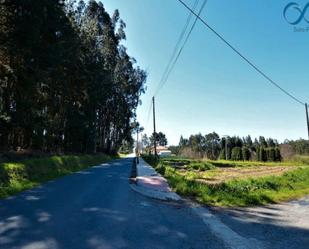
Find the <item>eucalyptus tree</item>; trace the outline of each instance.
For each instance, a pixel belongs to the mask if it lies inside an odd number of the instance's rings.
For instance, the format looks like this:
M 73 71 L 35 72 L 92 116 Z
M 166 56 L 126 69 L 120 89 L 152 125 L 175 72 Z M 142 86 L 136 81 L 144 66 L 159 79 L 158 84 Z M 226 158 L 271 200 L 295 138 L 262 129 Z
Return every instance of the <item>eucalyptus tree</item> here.
M 47 151 L 82 152 L 90 153 L 100 151 L 111 153 L 116 151 L 124 141 L 132 142 L 132 121 L 135 117 L 135 110 L 140 102 L 140 96 L 144 91 L 144 85 L 147 77 L 146 72 L 138 67 L 134 58 L 130 57 L 122 43 L 126 36 L 124 30 L 126 26 L 117 9 L 111 17 L 106 11 L 102 3 L 91 0 L 89 2 L 69 0 L 65 4 L 61 1 L 40 0 L 34 2 L 30 0 L 3 0 L 0 6 L 0 138 L 0 147 L 4 149 L 21 147 Z

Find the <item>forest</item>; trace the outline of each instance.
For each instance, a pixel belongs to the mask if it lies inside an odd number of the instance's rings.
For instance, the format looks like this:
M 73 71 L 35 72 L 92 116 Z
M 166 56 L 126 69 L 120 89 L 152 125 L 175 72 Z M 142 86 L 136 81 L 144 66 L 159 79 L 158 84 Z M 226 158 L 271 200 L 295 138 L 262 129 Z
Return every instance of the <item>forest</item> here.
M 250 135 L 243 138 L 236 136 L 229 136 L 220 138 L 220 137 L 217 133 L 213 132 L 205 135 L 200 134 L 192 135 L 187 139 L 181 136 L 180 140 L 175 152 L 181 155 L 187 156 L 191 156 L 199 158 L 205 157 L 214 160 L 218 159 L 235 160 L 235 161 L 242 160 L 246 161 L 250 160 L 261 161 L 281 161 L 281 156 L 278 141 L 274 139 L 270 138 L 266 139 L 265 137 L 261 136 L 257 139 L 252 139 Z
M 138 66 L 136 60 L 128 54 L 124 44 L 126 23 L 121 19 L 118 9 L 111 15 L 106 11 L 102 3 L 91 0 L 86 2 L 82 1 L 19 0 L 3 0 L 0 6 L 0 151 L 19 150 L 35 150 L 51 153 L 91 153 L 100 152 L 111 153 L 116 152 L 123 143 L 132 143 L 131 133 L 134 128 L 132 124 L 136 116 L 135 111 L 140 102 L 140 97 L 145 91 L 146 72 Z
M 175 146 L 168 146 L 174 155 L 196 158 L 207 158 L 213 160 L 227 160 L 242 161 L 260 161 L 264 162 L 268 161 L 275 162 L 275 161 L 288 160 L 292 159 L 296 155 L 302 155 L 309 156 L 309 142 L 303 139 L 293 140 L 286 140 L 280 144 L 276 139 L 268 138 L 261 136 L 258 138 L 252 139 L 250 135 L 245 137 L 231 136 L 220 137 L 215 131 L 206 135 L 202 135 L 201 133 L 189 136 L 189 138 L 180 137 L 179 145 Z

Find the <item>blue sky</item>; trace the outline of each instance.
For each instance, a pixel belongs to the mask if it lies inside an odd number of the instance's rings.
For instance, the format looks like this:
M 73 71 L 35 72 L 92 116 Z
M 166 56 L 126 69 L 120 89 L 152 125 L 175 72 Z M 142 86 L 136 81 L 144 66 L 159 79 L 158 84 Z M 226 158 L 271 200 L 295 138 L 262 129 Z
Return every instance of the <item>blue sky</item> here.
M 200 132 L 204 134 L 215 131 L 221 135 L 236 135 L 245 136 L 250 134 L 254 137 L 261 135 L 280 139 L 307 138 L 304 107 L 290 99 L 264 79 L 212 33 L 198 22 L 180 58 L 167 83 L 156 97 L 157 121 L 157 130 L 166 133 L 169 144 L 177 144 L 181 135 L 186 136 Z M 201 16 L 214 28 L 273 79 L 304 102 L 309 100 L 309 72 L 308 68 L 309 48 L 309 32 L 294 32 L 294 26 L 287 23 L 283 16 L 283 9 L 291 1 L 279 0 L 274 1 L 264 0 L 240 0 L 236 1 L 222 0 L 209 0 Z M 137 59 L 139 65 L 148 71 L 147 92 L 142 97 L 142 103 L 137 112 L 139 120 L 148 135 L 152 133 L 152 118 L 147 122 L 148 112 L 151 98 L 157 87 L 170 56 L 188 15 L 188 11 L 175 0 L 104 0 L 103 3 L 110 14 L 117 8 L 127 25 L 126 31 L 128 52 Z M 304 20 L 295 27 L 309 27 Z M 291 10 L 288 17 L 292 19 L 298 15 Z M 309 1 L 294 0 L 303 6 Z M 184 0 L 192 7 L 194 0 Z

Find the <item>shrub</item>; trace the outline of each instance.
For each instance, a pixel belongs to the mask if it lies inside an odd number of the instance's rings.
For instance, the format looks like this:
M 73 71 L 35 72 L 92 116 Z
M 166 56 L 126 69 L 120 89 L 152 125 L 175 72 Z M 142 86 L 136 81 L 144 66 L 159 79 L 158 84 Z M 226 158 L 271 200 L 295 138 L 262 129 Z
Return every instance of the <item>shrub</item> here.
M 189 168 L 191 168 L 195 170 L 205 171 L 208 170 L 213 169 L 216 167 L 210 163 L 206 162 L 199 162 L 197 163 L 191 163 L 189 166 Z
M 151 155 L 142 155 L 142 157 L 146 162 L 154 167 L 158 167 L 156 166 L 158 165 L 160 161 L 158 157 L 154 157 L 156 156 L 149 154 Z
M 161 165 L 160 166 L 156 168 L 157 172 L 163 176 L 165 175 L 166 168 L 164 167 L 166 166 Z

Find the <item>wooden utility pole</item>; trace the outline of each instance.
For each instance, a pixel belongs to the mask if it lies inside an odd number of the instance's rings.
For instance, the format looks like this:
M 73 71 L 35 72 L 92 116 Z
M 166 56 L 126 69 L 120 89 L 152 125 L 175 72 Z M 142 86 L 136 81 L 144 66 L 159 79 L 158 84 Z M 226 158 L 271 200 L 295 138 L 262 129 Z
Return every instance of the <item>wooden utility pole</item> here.
M 153 133 L 154 139 L 154 147 L 155 157 L 157 157 L 157 151 L 156 140 L 157 138 L 156 133 L 156 129 L 155 114 L 155 98 L 154 95 L 152 99 L 153 103 L 153 123 L 154 135 Z
M 228 160 L 228 159 L 227 148 L 228 150 L 227 143 L 228 135 L 223 135 L 222 138 L 225 138 L 225 159 Z
M 139 135 L 139 127 L 137 127 L 137 131 L 136 146 L 136 155 L 137 163 L 139 163 L 139 146 L 138 148 L 139 141 L 138 143 Z
M 227 139 L 225 139 L 225 157 L 227 161 L 228 159 L 228 155 L 227 152 L 228 154 L 227 148 L 228 150 L 227 143 Z
M 308 140 L 309 138 L 309 120 L 308 111 L 308 107 L 307 103 L 305 103 L 306 113 L 307 124 L 308 132 Z

